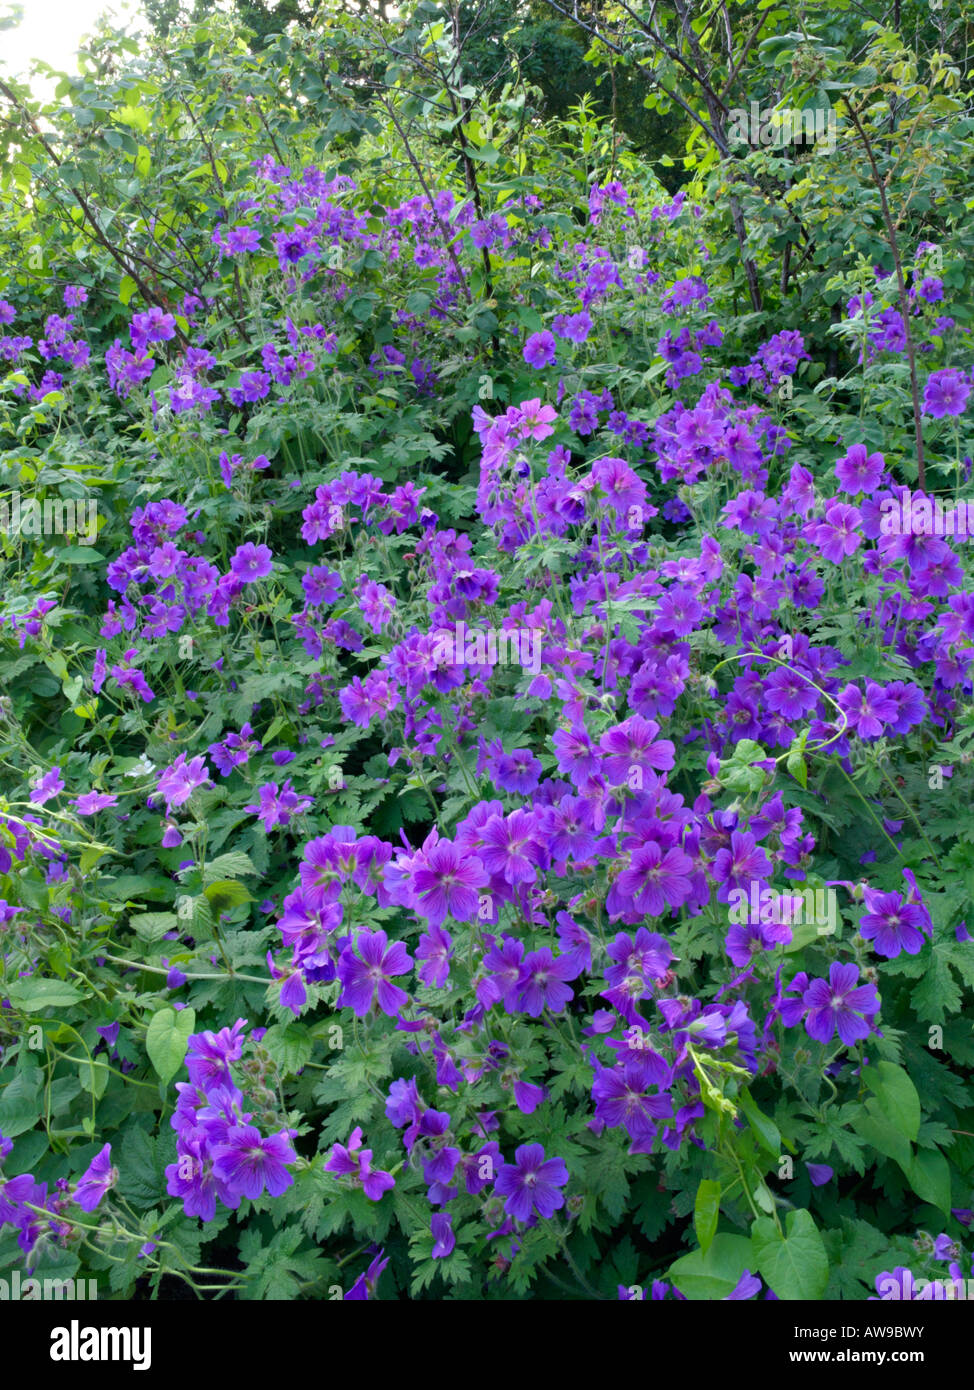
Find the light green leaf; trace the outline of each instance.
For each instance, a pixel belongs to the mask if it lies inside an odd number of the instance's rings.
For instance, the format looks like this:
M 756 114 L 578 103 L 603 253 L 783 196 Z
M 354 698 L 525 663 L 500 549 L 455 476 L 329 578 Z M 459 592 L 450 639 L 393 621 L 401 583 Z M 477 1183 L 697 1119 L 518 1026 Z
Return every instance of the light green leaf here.
M 75 1003 L 84 998 L 83 993 L 72 985 L 58 981 L 39 978 L 28 978 L 14 981 L 8 985 L 0 987 L 0 992 L 8 999 L 14 1007 L 25 1012 L 35 1012 L 48 1007 L 65 1007 Z
M 195 1010 L 188 1008 L 179 1012 L 166 1005 L 154 1014 L 149 1025 L 146 1038 L 146 1050 L 157 1074 L 164 1083 L 169 1083 L 183 1063 L 187 1049 L 189 1037 L 195 1027 Z
M 822 1238 L 810 1213 L 806 1209 L 788 1212 L 784 1235 L 770 1218 L 761 1218 L 754 1223 L 752 1233 L 755 1267 L 779 1299 L 788 1301 L 821 1299 L 828 1282 L 829 1262 Z
M 754 1258 L 751 1240 L 745 1237 L 721 1233 L 714 1237 L 707 1251 L 696 1250 L 676 1261 L 671 1267 L 666 1277 L 689 1299 L 695 1301 L 724 1299 L 734 1290 L 744 1269 L 753 1267 Z
M 706 1254 L 716 1234 L 720 1210 L 721 1184 L 715 1180 L 703 1179 L 698 1186 L 694 1208 L 694 1226 L 702 1253 Z

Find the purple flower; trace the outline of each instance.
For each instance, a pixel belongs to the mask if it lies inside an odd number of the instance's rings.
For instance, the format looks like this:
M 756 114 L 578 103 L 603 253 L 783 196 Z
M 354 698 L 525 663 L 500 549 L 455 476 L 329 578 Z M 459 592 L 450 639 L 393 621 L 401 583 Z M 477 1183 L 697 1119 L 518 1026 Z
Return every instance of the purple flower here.
M 868 910 L 860 919 L 859 930 L 864 939 L 873 941 L 876 954 L 892 959 L 904 951 L 909 955 L 917 955 L 924 944 L 923 928 L 927 921 L 926 912 L 920 907 L 906 902 L 896 892 L 884 893 L 867 887 L 863 893 L 865 905 Z
M 899 708 L 895 700 L 890 697 L 884 688 L 867 679 L 865 694 L 854 682 L 846 686 L 838 693 L 837 701 L 847 719 L 849 728 L 864 740 L 879 738 L 883 733 L 885 724 L 891 723 L 898 718 Z
M 692 889 L 690 875 L 693 865 L 689 856 L 679 847 L 665 849 L 652 839 L 633 851 L 629 864 L 616 878 L 607 896 L 606 906 L 612 921 L 623 915 L 629 921 L 633 920 L 631 912 L 649 916 L 659 916 L 669 907 L 678 907 L 690 897 Z
M 224 243 L 226 251 L 231 254 L 239 254 L 259 250 L 260 242 L 259 232 L 255 227 L 244 224 L 239 224 L 230 228 Z
M 528 749 L 515 749 L 509 755 L 499 752 L 488 761 L 486 766 L 489 774 L 496 786 L 504 790 L 529 796 L 538 786 L 543 765 Z
M 767 879 L 771 873 L 771 863 L 764 851 L 758 846 L 756 838 L 750 833 L 733 831 L 730 848 L 722 848 L 717 851 L 712 871 L 714 877 L 721 885 L 717 895 L 718 901 L 727 902 L 732 887 L 749 891 L 750 881 Z
M 932 372 L 925 386 L 923 402 L 923 412 L 935 418 L 956 417 L 964 413 L 971 390 L 971 382 L 963 372 L 953 368 Z
M 868 454 L 865 446 L 857 444 L 850 447 L 847 452 L 836 464 L 835 471 L 839 483 L 843 490 L 854 495 L 874 492 L 885 470 L 885 463 L 882 453 Z
M 344 1295 L 344 1301 L 368 1301 L 370 1296 L 374 1296 L 379 1277 L 389 1263 L 389 1257 L 383 1257 L 383 1251 L 379 1250 L 364 1274 L 360 1274 L 349 1292 Z
M 230 1086 L 232 1082 L 229 1063 L 241 1059 L 243 1047 L 243 1032 L 247 1021 L 239 1018 L 232 1027 L 224 1027 L 217 1034 L 209 1030 L 189 1036 L 186 1063 L 191 1084 L 209 1091 L 220 1086 Z
M 605 774 L 611 786 L 627 785 L 631 788 L 642 789 L 644 775 L 656 771 L 668 771 L 674 767 L 674 745 L 670 740 L 656 738 L 660 728 L 656 722 L 634 714 L 623 723 L 608 729 L 601 737 L 599 746 L 607 755 L 604 764 Z
M 417 973 L 422 983 L 428 987 L 442 988 L 446 985 L 449 975 L 449 962 L 452 951 L 452 938 L 448 932 L 440 926 L 436 926 L 421 934 L 419 944 L 415 954 L 417 959 L 423 962 Z
M 269 395 L 271 379 L 268 373 L 261 371 L 243 372 L 238 387 L 229 389 L 227 393 L 233 405 L 239 408 L 246 403 L 254 403 Z
M 726 1296 L 725 1301 L 745 1301 L 751 1298 L 760 1291 L 761 1285 L 760 1279 L 753 1275 L 746 1268 L 742 1273 L 740 1279 L 732 1292 Z
M 106 1143 L 79 1180 L 74 1191 L 74 1199 L 82 1209 L 88 1212 L 94 1211 L 102 1199 L 118 1179 L 118 1172 L 110 1163 L 111 1145 Z
M 482 843 L 479 853 L 485 869 L 491 874 L 503 878 L 507 884 L 514 885 L 535 881 L 537 875 L 535 866 L 544 862 L 545 852 L 539 836 L 538 822 L 532 813 L 517 809 L 507 817 L 492 815 L 481 830 Z
M 505 1211 L 509 1217 L 526 1222 L 534 1211 L 547 1220 L 565 1204 L 565 1198 L 560 1190 L 569 1180 L 568 1170 L 562 1158 L 545 1159 L 543 1145 L 533 1143 L 517 1147 L 514 1164 L 502 1164 L 496 1180 L 495 1193 L 506 1198 Z
M 267 833 L 277 826 L 287 826 L 293 817 L 299 816 L 310 810 L 314 803 L 312 797 L 300 797 L 289 778 L 279 790 L 277 783 L 266 783 L 258 789 L 259 802 L 246 805 L 244 809 L 260 817 Z
M 207 765 L 203 756 L 198 756 L 187 763 L 185 754 L 180 754 L 174 763 L 161 774 L 157 784 L 157 792 L 165 799 L 167 816 L 176 807 L 183 805 L 197 788 L 211 782 Z
M 413 874 L 412 886 L 416 901 L 416 910 L 426 917 L 432 926 L 438 926 L 448 914 L 459 922 L 468 921 L 476 915 L 479 900 L 476 889 L 488 884 L 488 876 L 480 860 L 468 853 L 464 854 L 452 841 L 440 840 L 424 854 L 425 862 Z
M 516 1105 L 521 1113 L 529 1115 L 545 1100 L 546 1092 L 543 1087 L 519 1080 L 514 1082 L 513 1089 Z
M 434 1241 L 432 1252 L 432 1259 L 444 1258 L 450 1255 L 456 1245 L 456 1238 L 452 1228 L 452 1214 L 444 1212 L 434 1213 L 431 1219 L 431 1231 Z
M 113 795 L 96 791 L 91 791 L 80 796 L 72 803 L 79 815 L 89 815 L 94 814 L 101 810 L 117 805 L 118 797 Z
M 35 784 L 31 788 L 29 800 L 32 805 L 41 806 L 64 790 L 65 783 L 58 767 L 54 767 Z
M 621 1067 L 601 1067 L 592 1086 L 592 1095 L 596 1102 L 595 1118 L 612 1127 L 624 1127 L 631 1139 L 650 1139 L 656 1134 L 658 1119 L 673 1117 L 673 1104 L 669 1094 L 648 1095 L 647 1090 L 650 1084 L 663 1085 L 669 1080 L 668 1069 L 661 1058 L 647 1049 L 647 1058 L 631 1054 Z
M 826 559 L 837 565 L 860 546 L 862 539 L 856 528 L 861 524 L 861 514 L 857 508 L 844 503 L 833 501 L 826 505 L 825 520 L 811 526 L 812 538 Z
M 540 369 L 556 364 L 556 348 L 554 336 L 547 330 L 530 335 L 523 349 L 523 356 L 528 365 L 536 369 Z
M 324 1166 L 325 1170 L 339 1176 L 353 1177 L 362 1187 L 367 1199 L 378 1202 L 384 1193 L 395 1186 L 395 1179 L 388 1172 L 373 1169 L 371 1165 L 372 1149 L 361 1149 L 363 1132 L 360 1126 L 352 1131 L 347 1147 L 335 1142 Z
M 153 306 L 150 310 L 133 316 L 130 326 L 130 335 L 134 349 L 138 352 L 142 352 L 146 345 L 151 342 L 171 340 L 175 335 L 176 329 L 174 316 L 166 313 L 161 307 Z
M 253 1200 L 261 1196 L 265 1188 L 270 1196 L 279 1196 L 295 1181 L 285 1166 L 298 1158 L 290 1143 L 290 1135 L 287 1130 L 264 1138 L 253 1125 L 232 1125 L 227 1131 L 226 1142 L 218 1144 L 212 1150 L 214 1175 L 235 1195 Z
M 336 602 L 342 593 L 342 583 L 340 574 L 324 565 L 312 567 L 302 578 L 302 585 L 308 604 L 317 607 L 327 606 Z
M 342 951 L 338 964 L 338 977 L 344 987 L 338 1001 L 338 1007 L 351 1007 L 358 1017 L 365 1016 L 376 1000 L 381 1011 L 389 1016 L 395 1016 L 408 1001 L 408 993 L 390 982 L 391 977 L 407 974 L 413 963 L 403 943 L 397 941 L 389 945 L 386 931 L 379 930 L 375 932 L 360 931 L 354 947 L 348 946 Z
M 559 1013 L 573 998 L 573 991 L 563 982 L 578 975 L 577 963 L 567 956 L 555 958 L 550 948 L 544 947 L 526 955 L 522 962 L 515 1000 L 515 1007 L 534 1017 L 538 1017 L 546 1006 L 553 1013 Z
M 266 577 L 272 572 L 272 551 L 265 545 L 256 545 L 252 543 L 245 543 L 239 547 L 231 559 L 230 564 L 230 571 L 245 583 L 251 583 Z
M 828 1045 L 836 1032 L 844 1045 L 851 1046 L 869 1035 L 872 1021 L 879 1012 L 879 1000 L 873 984 L 858 985 L 859 968 L 853 964 L 843 965 L 834 961 L 830 967 L 828 980 L 813 979 L 803 994 L 803 1003 L 808 1012 L 805 1021 L 806 1032 L 814 1039 Z

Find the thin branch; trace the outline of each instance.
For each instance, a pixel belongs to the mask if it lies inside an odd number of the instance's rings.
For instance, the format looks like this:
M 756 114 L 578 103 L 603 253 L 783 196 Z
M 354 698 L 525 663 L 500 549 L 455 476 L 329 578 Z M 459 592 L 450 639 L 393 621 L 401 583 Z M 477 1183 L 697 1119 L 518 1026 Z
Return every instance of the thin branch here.
M 872 145 L 860 119 L 861 114 L 847 97 L 845 104 L 863 145 L 879 195 L 883 219 L 896 271 L 899 303 L 911 380 L 911 388 L 918 470 L 919 489 L 926 492 L 925 462 L 915 349 L 909 324 L 909 306 L 899 250 L 896 230 L 887 199 L 885 181 L 878 167 Z

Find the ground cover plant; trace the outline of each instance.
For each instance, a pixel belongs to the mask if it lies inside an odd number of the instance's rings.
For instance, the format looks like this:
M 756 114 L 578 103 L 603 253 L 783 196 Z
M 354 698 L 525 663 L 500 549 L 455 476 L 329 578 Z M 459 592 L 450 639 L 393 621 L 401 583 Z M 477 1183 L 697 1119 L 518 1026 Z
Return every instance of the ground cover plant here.
M 105 26 L 49 102 L 0 74 L 0 1267 L 27 1277 L 97 1279 L 107 1296 L 267 1299 L 851 1299 L 957 1295 L 972 1274 L 974 909 L 972 465 L 971 132 L 964 16 L 906 4 L 892 28 L 856 9 L 730 6 L 724 21 L 666 5 L 548 15 L 586 48 L 594 95 L 555 117 L 511 50 L 472 84 L 463 56 L 481 11 L 423 4 L 395 19 L 336 8 L 258 39 L 236 16 L 218 14 L 136 42 Z M 605 92 L 636 84 L 678 158 L 634 145 Z M 777 140 L 769 112 L 812 113 Z

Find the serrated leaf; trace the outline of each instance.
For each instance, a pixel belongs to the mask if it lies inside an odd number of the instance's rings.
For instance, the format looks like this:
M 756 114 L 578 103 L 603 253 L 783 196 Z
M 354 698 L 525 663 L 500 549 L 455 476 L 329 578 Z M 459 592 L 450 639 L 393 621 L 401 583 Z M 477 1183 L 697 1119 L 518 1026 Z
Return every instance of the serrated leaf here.
M 129 924 L 140 938 L 151 944 L 161 941 L 167 932 L 175 930 L 178 926 L 178 919 L 175 913 L 144 913 L 132 915 L 129 920 Z
M 276 1024 L 268 1028 L 262 1040 L 262 1044 L 270 1054 L 282 1074 L 293 1075 L 300 1071 L 311 1057 L 312 1045 L 307 1029 L 303 1024 L 295 1022 L 287 1025 Z
M 256 875 L 257 871 L 249 855 L 241 851 L 230 851 L 219 856 L 204 866 L 203 882 L 206 887 L 221 880 L 233 880 L 245 875 Z

